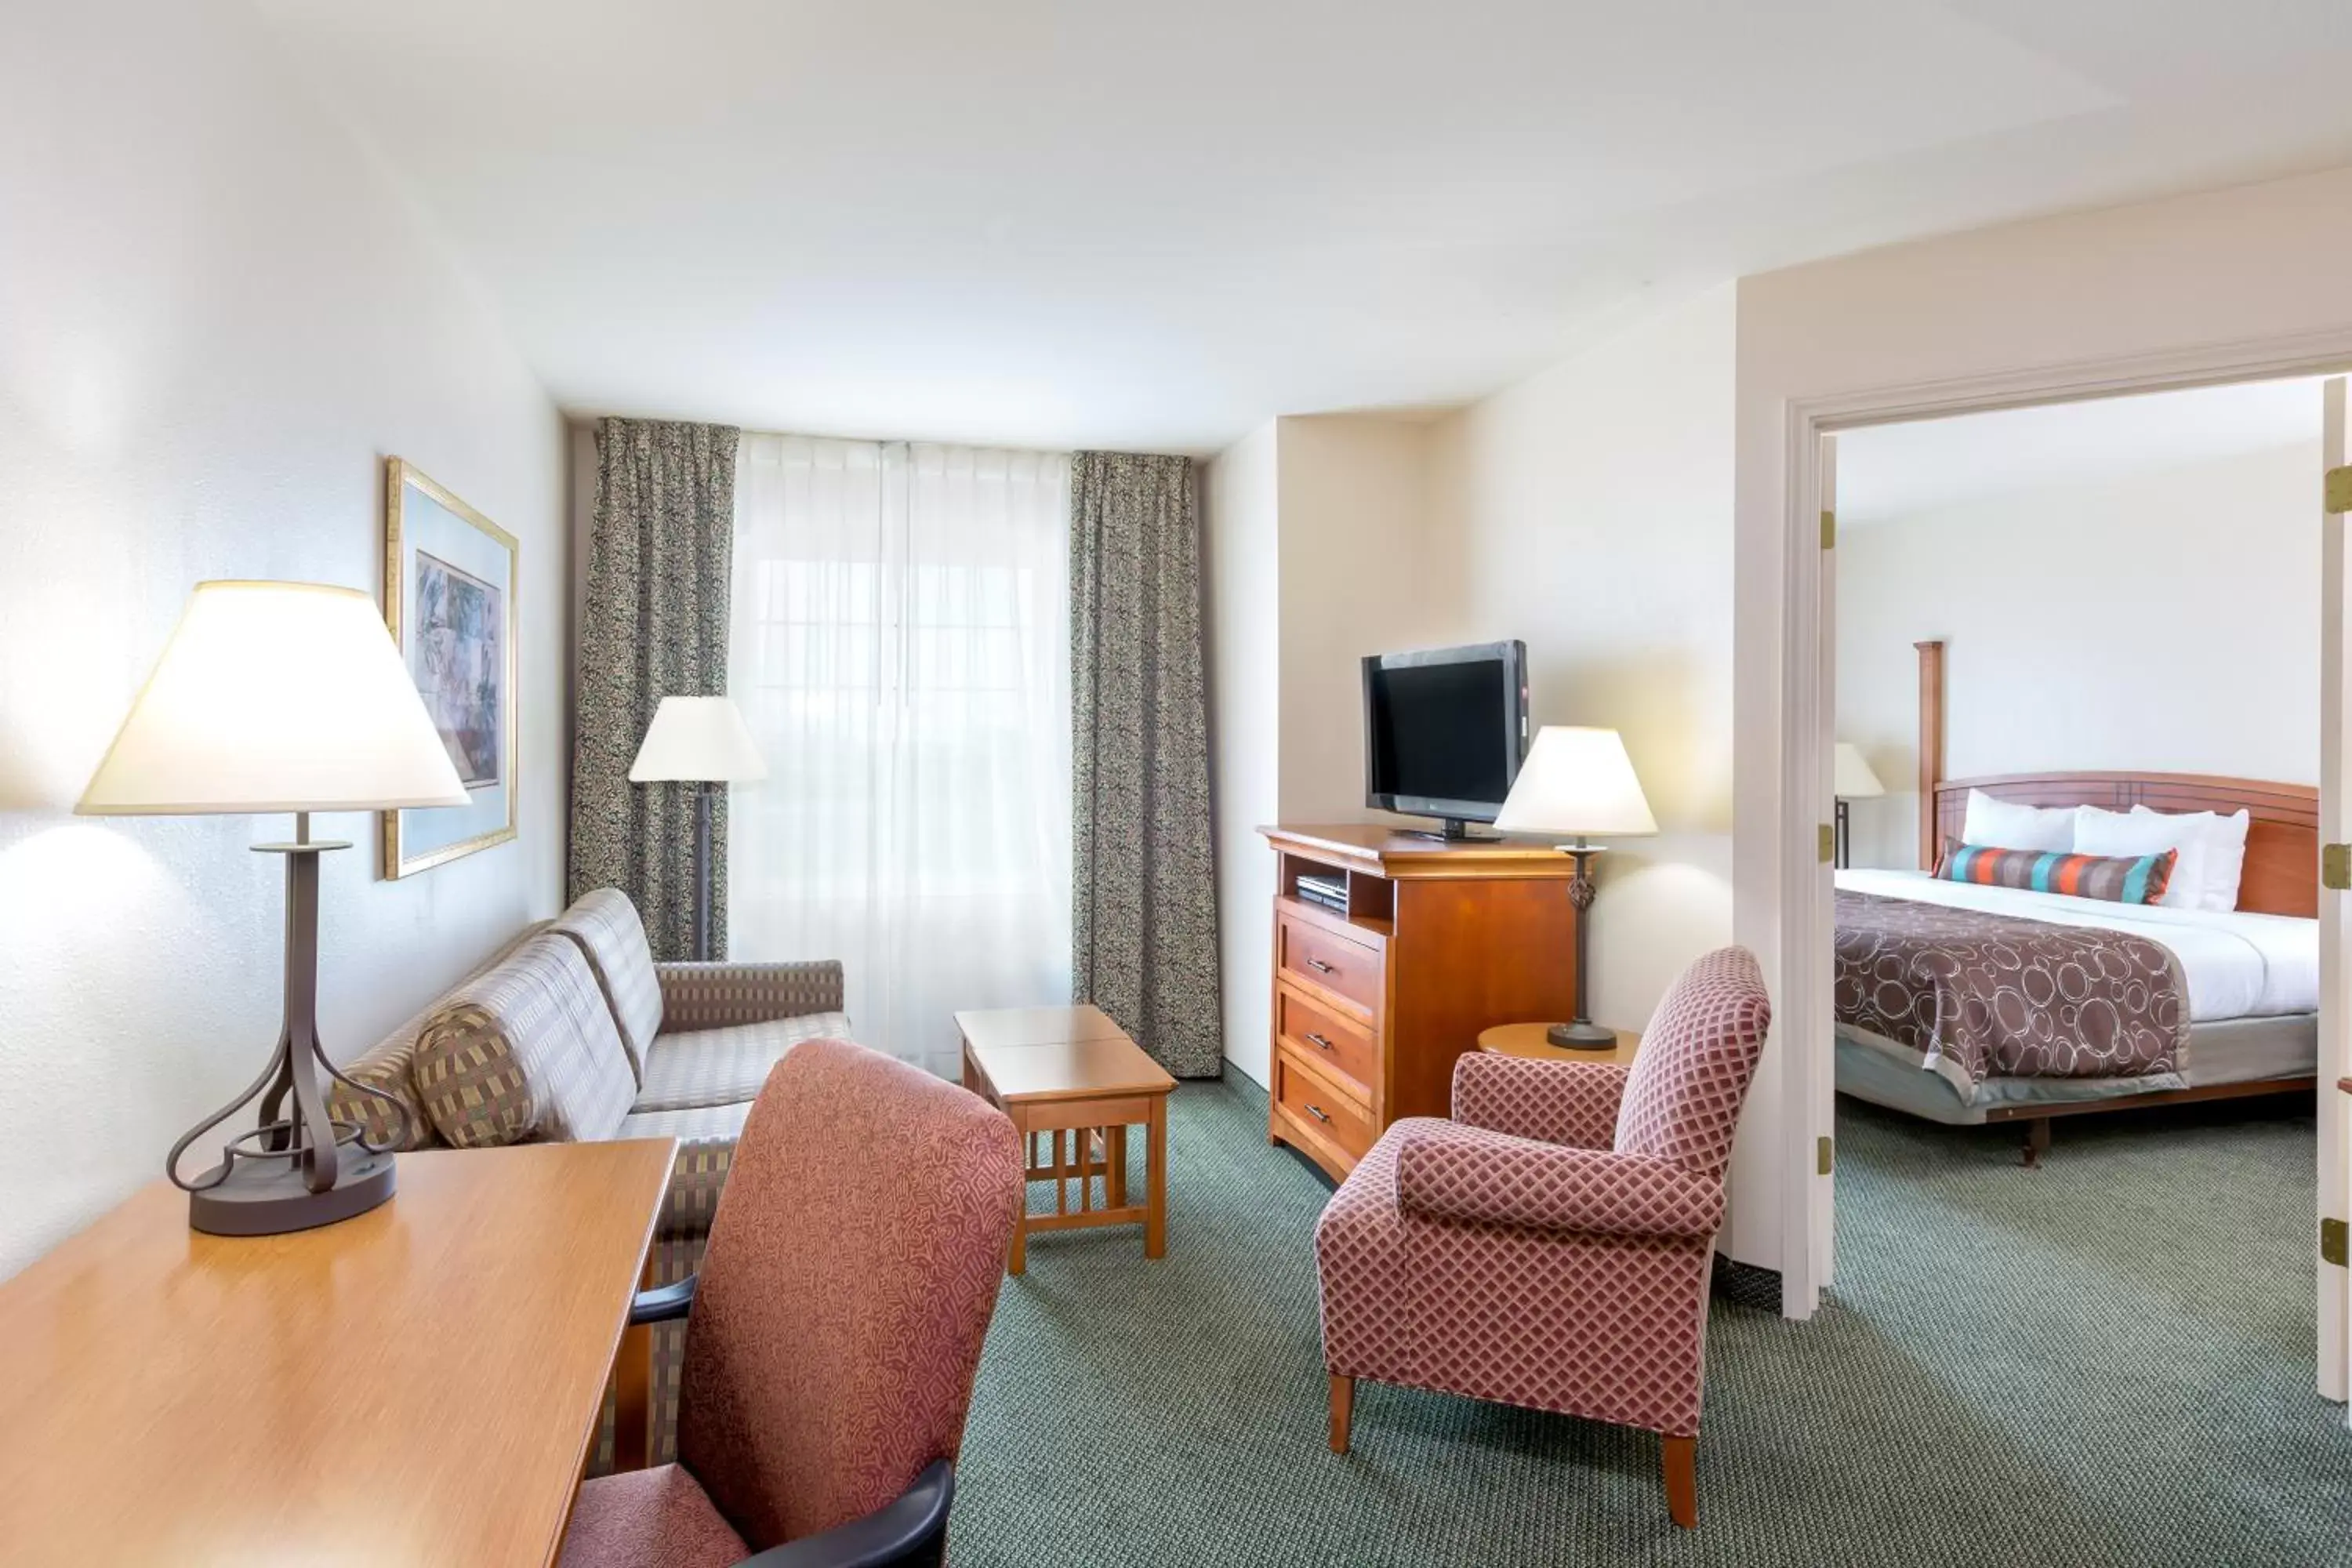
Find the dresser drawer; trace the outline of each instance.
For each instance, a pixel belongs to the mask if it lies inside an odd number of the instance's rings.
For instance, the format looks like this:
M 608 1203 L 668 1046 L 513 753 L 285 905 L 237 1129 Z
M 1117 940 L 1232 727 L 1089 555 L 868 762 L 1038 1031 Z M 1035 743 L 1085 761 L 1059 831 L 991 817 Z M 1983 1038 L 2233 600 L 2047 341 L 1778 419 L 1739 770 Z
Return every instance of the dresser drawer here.
M 1292 1046 L 1278 1047 L 1273 1063 L 1273 1100 L 1276 1112 L 1312 1145 L 1319 1143 L 1350 1167 L 1370 1149 L 1377 1135 L 1367 1110 L 1349 1095 L 1339 1091 L 1331 1081 L 1302 1065 Z
M 1278 973 L 1356 1005 L 1367 1022 L 1377 1015 L 1383 994 L 1382 955 L 1379 949 L 1353 942 L 1286 911 L 1277 911 L 1276 962 Z
M 1362 1023 L 1313 1000 L 1287 984 L 1278 984 L 1275 995 L 1275 1031 L 1283 1045 L 1349 1081 L 1368 1102 L 1373 1098 L 1373 1087 L 1380 1079 L 1379 1055 L 1374 1037 Z

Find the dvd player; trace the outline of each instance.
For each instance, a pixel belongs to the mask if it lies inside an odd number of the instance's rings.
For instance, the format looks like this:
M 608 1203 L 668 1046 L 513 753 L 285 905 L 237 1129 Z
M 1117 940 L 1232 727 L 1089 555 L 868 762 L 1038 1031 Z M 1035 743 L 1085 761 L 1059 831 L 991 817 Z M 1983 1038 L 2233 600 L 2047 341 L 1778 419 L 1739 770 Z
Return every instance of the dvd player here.
M 1296 894 L 1300 900 L 1345 914 L 1348 906 L 1347 888 L 1344 875 L 1322 876 L 1301 874 L 1296 879 Z

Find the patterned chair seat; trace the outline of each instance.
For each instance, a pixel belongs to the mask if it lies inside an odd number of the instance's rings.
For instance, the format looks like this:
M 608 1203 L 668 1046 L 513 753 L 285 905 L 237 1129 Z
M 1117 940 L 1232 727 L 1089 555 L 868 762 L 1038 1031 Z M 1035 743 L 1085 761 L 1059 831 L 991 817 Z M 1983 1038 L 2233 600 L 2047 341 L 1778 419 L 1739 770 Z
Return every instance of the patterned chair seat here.
M 825 1012 L 728 1026 L 656 1035 L 645 1059 L 642 1087 L 631 1108 L 632 1115 L 747 1104 L 756 1097 L 773 1066 L 795 1046 L 814 1038 L 850 1039 L 850 1021 L 845 1013 Z

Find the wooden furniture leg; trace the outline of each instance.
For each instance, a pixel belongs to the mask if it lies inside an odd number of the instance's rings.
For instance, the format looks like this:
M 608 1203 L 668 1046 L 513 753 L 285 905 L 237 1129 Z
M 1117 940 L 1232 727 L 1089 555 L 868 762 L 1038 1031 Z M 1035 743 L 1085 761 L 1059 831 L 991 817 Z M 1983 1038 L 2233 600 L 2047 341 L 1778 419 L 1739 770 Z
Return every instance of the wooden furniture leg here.
M 1127 1126 L 1121 1124 L 1106 1129 L 1106 1152 L 1107 1163 L 1106 1187 L 1107 1207 L 1119 1208 L 1127 1205 Z
M 2026 1168 L 2038 1168 L 2042 1155 L 2050 1151 L 2052 1141 L 2052 1118 L 2039 1117 L 2029 1120 L 2027 1126 L 2027 1141 L 2023 1151 L 2022 1163 Z
M 1685 1529 L 1695 1528 L 1696 1521 L 1695 1436 L 1677 1437 L 1662 1436 L 1662 1466 L 1669 1511 L 1673 1523 Z
M 1334 1454 L 1345 1456 L 1349 1450 L 1354 1381 L 1353 1377 L 1332 1373 L 1328 1377 L 1329 1397 L 1329 1447 Z
M 1159 1093 L 1150 1098 L 1150 1120 L 1147 1128 L 1147 1214 L 1145 1230 L 1145 1255 L 1148 1260 L 1164 1258 L 1166 1243 L 1167 1095 Z
M 615 1473 L 643 1469 L 649 1464 L 652 1374 L 654 1328 L 650 1325 L 633 1325 L 624 1329 L 614 1369 L 615 1404 L 614 1461 Z M 650 1249 L 640 1274 L 639 1289 L 650 1289 L 654 1282 L 655 1260 Z
M 1017 1277 L 1025 1273 L 1025 1247 L 1028 1231 L 1028 1206 L 1025 1179 L 1022 1194 L 1008 1260 L 1008 1274 Z M 1005 1107 L 1011 1113 L 1024 1149 L 1034 1147 L 1024 1112 L 1018 1107 Z

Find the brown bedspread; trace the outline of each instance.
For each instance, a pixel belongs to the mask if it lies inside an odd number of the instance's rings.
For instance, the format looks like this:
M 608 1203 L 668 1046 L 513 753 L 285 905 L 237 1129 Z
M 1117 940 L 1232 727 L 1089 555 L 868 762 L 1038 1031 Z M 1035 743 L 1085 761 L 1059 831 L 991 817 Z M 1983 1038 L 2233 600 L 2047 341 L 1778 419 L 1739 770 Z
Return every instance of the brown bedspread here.
M 1835 896 L 1835 1016 L 1838 1021 L 1923 1053 L 1925 1065 L 1973 1086 L 1992 1076 L 2132 1077 L 2178 1070 L 2185 1060 L 2189 1014 L 2177 956 L 2158 942 L 2124 932 L 2063 925 L 1841 889 Z

